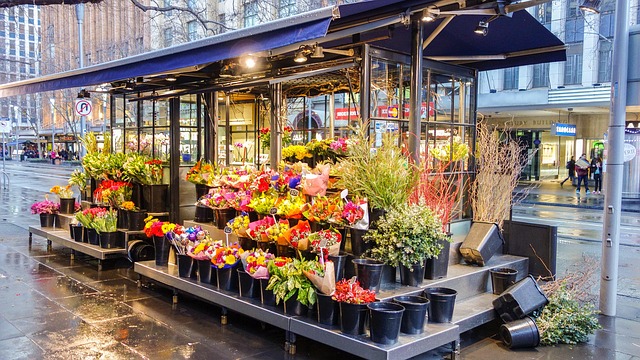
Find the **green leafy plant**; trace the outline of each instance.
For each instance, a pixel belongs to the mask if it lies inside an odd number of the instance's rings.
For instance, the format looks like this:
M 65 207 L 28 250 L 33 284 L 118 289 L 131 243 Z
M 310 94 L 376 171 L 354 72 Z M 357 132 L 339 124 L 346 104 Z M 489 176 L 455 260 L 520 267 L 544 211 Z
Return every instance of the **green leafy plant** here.
M 403 265 L 407 267 L 422 263 L 428 258 L 438 257 L 443 247 L 442 242 L 450 239 L 442 230 L 442 223 L 433 211 L 423 203 L 417 203 L 393 208 L 382 218 L 377 223 L 377 228 L 369 231 L 365 237 L 365 241 L 373 241 L 374 247 L 367 253 L 373 258 L 392 266 Z
M 72 186 L 77 186 L 80 191 L 82 191 L 86 188 L 87 182 L 87 174 L 78 169 L 77 169 L 72 172 L 68 181 L 68 184 Z
M 113 232 L 117 231 L 117 212 L 114 210 L 107 210 L 109 211 L 104 211 L 97 214 L 93 221 L 93 227 L 98 233 Z
M 415 168 L 402 153 L 400 147 L 395 144 L 390 133 L 384 134 L 382 146 L 376 149 L 373 140 L 366 137 L 363 129 L 369 128 L 367 123 L 361 123 L 351 141 L 348 152 L 348 156 L 339 160 L 339 166 L 341 170 L 341 176 L 335 185 L 341 188 L 349 189 L 350 194 L 368 199 L 369 205 L 373 208 L 387 210 L 405 205 L 410 193 L 416 182 L 418 173 Z
M 601 327 L 597 320 L 595 307 L 590 303 L 582 303 L 575 298 L 564 286 L 562 286 L 549 297 L 549 303 L 535 320 L 540 332 L 540 341 L 542 345 L 569 344 L 575 344 L 588 341 L 588 336 Z
M 296 259 L 291 262 L 288 262 L 279 266 L 274 262 L 269 262 L 268 267 L 270 276 L 267 290 L 273 290 L 276 297 L 276 303 L 289 300 L 293 296 L 297 294 L 296 299 L 302 304 L 309 307 L 315 303 L 317 297 L 315 289 L 309 279 L 304 275 L 303 270 L 307 268 L 302 261 Z

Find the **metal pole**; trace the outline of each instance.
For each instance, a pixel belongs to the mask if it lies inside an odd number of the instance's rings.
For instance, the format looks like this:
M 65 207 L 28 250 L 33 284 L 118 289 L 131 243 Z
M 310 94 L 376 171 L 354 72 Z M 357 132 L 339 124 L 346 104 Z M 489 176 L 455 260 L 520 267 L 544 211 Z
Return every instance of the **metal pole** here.
M 328 138 L 332 140 L 335 136 L 335 94 L 336 93 L 332 92 L 329 96 L 329 110 L 330 114 L 329 121 L 330 119 L 329 128 L 329 134 Z
M 83 37 L 83 31 L 84 9 L 84 4 L 75 4 L 76 15 L 78 26 L 78 40 L 79 62 L 79 67 L 82 68 L 84 67 L 84 60 Z M 80 116 L 80 135 L 83 139 L 85 137 L 87 128 L 86 127 L 86 116 Z M 86 154 L 86 149 L 81 146 L 79 152 L 80 157 L 84 157 Z
M 605 316 L 616 316 L 616 310 L 619 250 L 620 223 L 623 171 L 624 134 L 626 115 L 629 32 L 629 12 L 630 4 L 629 0 L 617 0 L 616 4 L 615 27 L 613 50 L 610 120 L 608 129 L 607 160 L 604 170 L 606 185 L 603 228 L 602 249 L 602 258 L 599 309 Z
M 282 138 L 280 122 L 280 116 L 282 112 L 283 101 L 282 96 L 282 83 L 278 83 L 269 85 L 271 107 L 270 126 L 271 130 L 270 145 L 270 167 L 276 170 L 281 159 L 281 154 Z
M 408 148 L 411 155 L 411 160 L 418 166 L 420 162 L 420 145 L 421 123 L 422 87 L 422 82 L 423 76 L 422 65 L 423 61 L 422 48 L 424 33 L 420 13 L 411 16 L 411 43 L 410 96 L 410 108 Z M 402 103 L 398 112 L 402 113 Z

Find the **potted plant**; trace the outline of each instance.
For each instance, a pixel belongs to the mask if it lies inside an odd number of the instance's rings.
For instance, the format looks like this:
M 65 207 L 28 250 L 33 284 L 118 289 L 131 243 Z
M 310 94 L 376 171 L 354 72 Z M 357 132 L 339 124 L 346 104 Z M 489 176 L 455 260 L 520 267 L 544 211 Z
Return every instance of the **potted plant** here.
M 73 191 L 70 185 L 63 186 L 55 185 L 49 191 L 59 197 L 60 205 L 59 212 L 63 214 L 73 214 L 76 210 L 76 204 L 75 199 L 73 195 Z
M 106 210 L 101 212 L 97 213 L 93 221 L 93 228 L 99 233 L 99 243 L 101 247 L 106 249 L 117 248 L 124 248 L 124 244 L 123 241 L 119 241 L 119 234 L 117 231 L 117 214 L 116 210 Z
M 424 265 L 427 258 L 437 257 L 442 249 L 441 242 L 448 239 L 447 235 L 442 231 L 442 224 L 433 211 L 423 204 L 411 204 L 392 209 L 382 218 L 378 222 L 376 229 L 371 230 L 366 236 L 366 240 L 373 242 L 374 246 L 368 253 L 372 258 L 383 262 L 393 267 L 400 266 L 401 282 L 404 285 L 419 286 L 424 278 Z
M 201 159 L 187 172 L 186 176 L 186 180 L 194 184 L 196 189 L 196 197 L 199 198 L 208 193 L 211 188 L 209 185 L 209 180 L 213 180 L 212 178 L 216 169 L 215 165 L 207 161 Z
M 361 287 L 355 277 L 351 279 L 343 279 L 336 283 L 336 289 L 331 298 L 339 303 L 340 313 L 340 328 L 343 333 L 354 335 L 359 335 L 364 333 L 365 329 L 365 324 L 367 312 L 367 304 L 371 303 L 375 301 L 375 292 L 370 290 L 366 290 Z
M 316 303 L 316 292 L 310 280 L 304 275 L 302 265 L 300 260 L 294 259 L 293 261 L 285 263 L 278 267 L 279 263 L 275 261 L 269 263 L 268 268 L 270 276 L 266 290 L 272 290 L 276 297 L 276 303 L 285 302 L 285 312 L 292 315 L 304 315 L 309 307 Z
M 87 182 L 87 177 L 86 173 L 78 169 L 77 169 L 72 172 L 68 181 L 69 185 L 77 187 L 81 194 L 81 200 L 91 200 L 91 194 L 86 192 Z
M 85 230 L 85 234 L 83 241 L 93 245 L 99 245 L 99 239 L 97 231 L 95 228 L 95 224 L 94 221 L 98 214 L 107 210 L 103 209 L 105 208 L 96 207 L 92 208 L 86 209 L 75 214 L 76 219 L 82 224 Z
M 151 159 L 141 154 L 130 153 L 123 165 L 124 175 L 125 180 L 131 182 L 136 182 L 142 185 L 142 197 L 141 206 L 151 213 L 166 212 L 166 201 L 168 189 L 168 185 L 163 183 L 163 162 L 158 159 Z
M 41 227 L 54 227 L 55 223 L 55 218 L 59 210 L 60 204 L 48 200 L 48 197 L 45 197 L 45 200 L 32 204 L 31 209 L 31 214 L 39 214 L 40 216 Z

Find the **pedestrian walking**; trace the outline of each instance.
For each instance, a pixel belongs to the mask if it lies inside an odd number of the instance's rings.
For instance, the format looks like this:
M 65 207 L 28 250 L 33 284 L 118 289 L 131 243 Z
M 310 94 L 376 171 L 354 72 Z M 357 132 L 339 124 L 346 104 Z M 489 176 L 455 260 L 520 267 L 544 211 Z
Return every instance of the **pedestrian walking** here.
M 586 154 L 582 154 L 578 160 L 576 161 L 575 170 L 578 178 L 577 183 L 577 188 L 576 192 L 579 196 L 580 192 L 581 182 L 585 182 L 584 183 L 585 190 L 587 195 L 591 193 L 588 187 L 588 177 L 589 173 L 590 163 L 586 158 Z
M 560 183 L 561 187 L 562 187 L 565 182 L 570 179 L 572 184 L 574 180 L 575 176 L 575 168 L 576 162 L 573 155 L 571 158 L 566 164 L 566 169 L 568 169 L 568 176 Z
M 591 164 L 591 172 L 593 176 L 594 182 L 594 189 L 593 194 L 600 194 L 602 190 L 602 159 L 596 155 L 596 157 L 592 159 Z

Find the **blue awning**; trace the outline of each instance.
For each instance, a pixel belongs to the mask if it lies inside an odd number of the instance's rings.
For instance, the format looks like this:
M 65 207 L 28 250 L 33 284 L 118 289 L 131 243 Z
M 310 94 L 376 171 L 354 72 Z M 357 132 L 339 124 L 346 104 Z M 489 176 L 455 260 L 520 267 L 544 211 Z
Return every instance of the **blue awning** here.
M 300 42 L 314 40 L 325 36 L 334 15 L 334 8 L 328 7 L 298 16 L 279 20 L 249 28 L 242 29 L 184 44 L 127 58 L 75 70 L 34 79 L 25 80 L 0 86 L 0 97 L 5 97 L 29 93 L 34 93 L 67 88 L 97 85 L 119 80 L 173 71 L 193 67 L 200 67 L 209 63 L 273 49 Z

